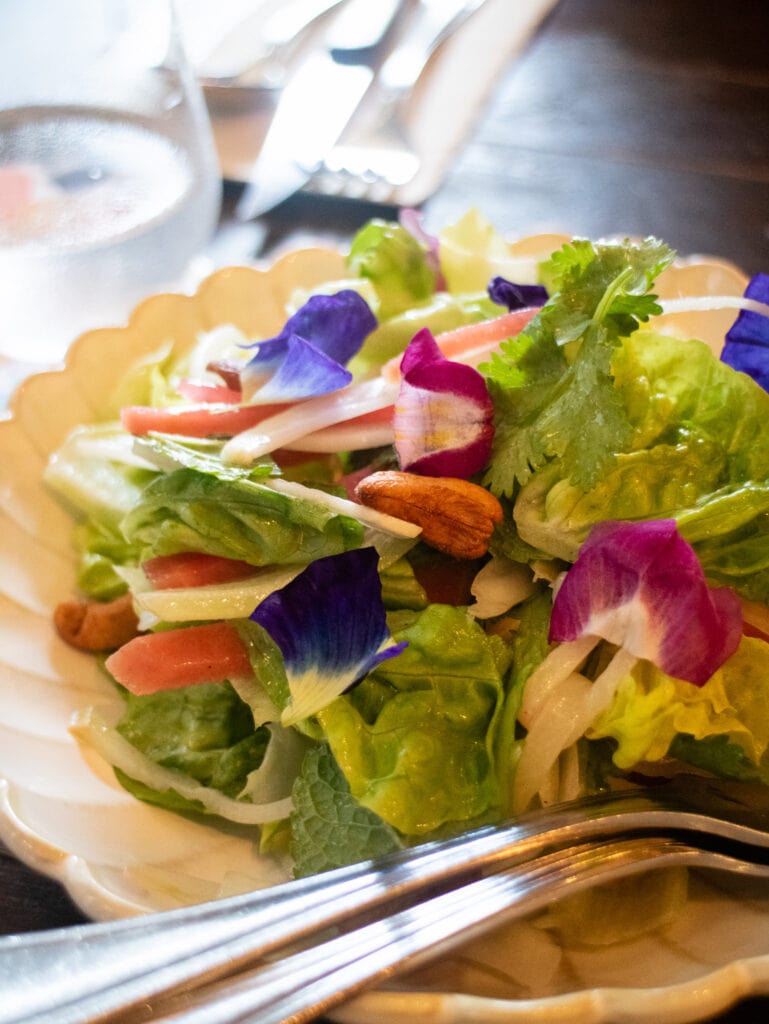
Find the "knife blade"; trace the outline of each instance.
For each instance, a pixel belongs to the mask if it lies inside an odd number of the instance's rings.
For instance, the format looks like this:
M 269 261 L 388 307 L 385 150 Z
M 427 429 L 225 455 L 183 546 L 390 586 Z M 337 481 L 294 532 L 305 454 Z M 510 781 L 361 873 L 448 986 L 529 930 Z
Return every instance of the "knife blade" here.
M 321 49 L 312 53 L 299 65 L 282 91 L 263 143 L 235 210 L 237 220 L 250 220 L 269 210 L 301 188 L 339 138 L 373 81 L 379 49 L 395 26 L 405 5 L 402 0 L 350 0 L 326 32 Z

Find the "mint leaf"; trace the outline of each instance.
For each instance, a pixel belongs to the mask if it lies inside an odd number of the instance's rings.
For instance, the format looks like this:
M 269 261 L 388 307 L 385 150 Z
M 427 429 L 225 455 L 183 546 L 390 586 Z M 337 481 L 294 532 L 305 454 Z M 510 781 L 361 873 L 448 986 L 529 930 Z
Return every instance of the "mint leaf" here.
M 360 805 L 351 795 L 349 786 L 327 745 L 323 744 L 313 748 L 306 754 L 300 775 L 295 781 L 292 793 L 295 808 L 290 817 L 295 876 L 302 877 L 377 857 L 403 847 L 397 833 L 376 814 Z

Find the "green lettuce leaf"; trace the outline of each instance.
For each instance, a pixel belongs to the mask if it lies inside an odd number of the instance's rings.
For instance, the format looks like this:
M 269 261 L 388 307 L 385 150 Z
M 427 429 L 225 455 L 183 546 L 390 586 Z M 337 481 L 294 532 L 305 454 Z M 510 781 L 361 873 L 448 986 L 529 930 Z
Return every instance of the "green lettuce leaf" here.
M 183 551 L 198 551 L 242 560 L 254 565 L 307 563 L 315 559 L 358 547 L 364 535 L 360 524 L 310 501 L 280 493 L 255 481 L 243 478 L 227 479 L 185 468 L 156 478 L 143 492 L 140 499 L 121 524 L 126 539 L 137 549 L 139 561 Z
M 461 608 L 433 604 L 421 612 L 397 612 L 390 617 L 390 627 L 396 641 L 407 640 L 409 645 L 398 657 L 382 664 L 349 694 L 341 696 L 319 714 L 318 719 L 335 758 L 347 780 L 354 797 L 405 836 L 425 835 L 451 822 L 467 822 L 499 807 L 499 795 L 495 761 L 497 724 L 503 696 L 503 677 L 509 665 L 509 651 L 498 637 L 489 637 Z
M 118 732 L 145 755 L 164 767 L 180 771 L 204 785 L 235 799 L 245 787 L 249 773 L 259 768 L 270 740 L 267 728 L 254 729 L 253 717 L 248 707 L 237 695 L 229 683 L 200 685 L 143 696 L 127 694 L 125 711 L 117 727 Z M 163 806 L 169 805 L 165 794 L 156 793 L 152 801 Z M 173 809 L 184 809 L 184 801 L 178 797 Z M 142 799 L 148 799 L 142 786 Z M 123 784 L 131 788 L 130 779 Z
M 499 275 L 517 284 L 540 284 L 540 268 L 538 259 L 528 255 L 520 255 L 512 251 L 510 243 L 477 208 L 468 211 L 456 222 L 443 228 L 439 235 L 439 247 L 440 263 L 449 291 L 454 294 L 465 294 L 486 289 L 491 279 Z
M 47 486 L 57 494 L 80 521 L 93 521 L 109 529 L 115 530 L 123 517 L 140 497 L 146 484 L 157 476 L 157 472 L 139 460 L 132 458 L 131 439 L 117 422 L 101 424 L 82 426 L 72 431 L 61 446 L 52 456 L 44 472 L 44 480 Z
M 594 523 L 607 519 L 675 518 L 683 537 L 693 545 L 709 579 L 734 586 L 745 596 L 760 600 L 769 599 L 769 447 L 766 443 L 766 425 L 769 420 L 769 395 L 748 378 L 715 359 L 706 344 L 638 331 L 616 350 L 612 365 L 617 394 L 627 412 L 632 431 L 627 446 L 591 488 L 582 488 L 571 482 L 561 462 L 553 462 L 531 478 L 518 494 L 513 514 L 520 534 L 527 542 L 572 562 Z
M 295 781 L 292 793 L 294 809 L 290 817 L 291 845 L 295 876 L 303 877 L 384 855 L 403 846 L 396 832 L 371 811 L 364 807 L 352 797 L 349 786 L 327 745 L 321 744 L 309 750 L 305 756 L 300 774 Z
M 117 572 L 114 566 L 124 566 L 131 565 L 133 561 L 133 550 L 120 532 L 110 526 L 93 520 L 76 527 L 74 534 L 75 545 L 79 553 L 77 580 L 78 589 L 83 595 L 97 600 L 108 601 L 124 593 L 128 589 L 125 581 Z
M 419 329 L 426 327 L 435 335 L 472 323 L 476 323 L 501 315 L 505 310 L 491 300 L 485 292 L 457 296 L 440 291 L 417 307 L 412 307 L 382 322 L 366 338 L 360 351 L 350 360 L 348 367 L 356 378 L 371 376 L 384 362 L 402 353 Z
M 378 317 L 382 321 L 425 302 L 432 296 L 435 286 L 435 275 L 428 262 L 425 248 L 410 232 L 395 222 L 373 219 L 361 228 L 353 238 L 346 261 L 349 274 L 368 280 L 373 286 L 379 300 Z
M 668 676 L 648 662 L 641 661 L 619 687 L 612 703 L 594 722 L 587 734 L 589 738 L 611 737 L 617 744 L 612 759 L 621 770 L 628 770 L 644 761 L 659 761 L 675 751 L 676 756 L 685 757 L 688 749 L 696 759 L 698 744 L 706 744 L 708 767 L 717 774 L 746 778 L 749 764 L 756 773 L 766 763 L 769 746 L 769 669 L 766 658 L 766 646 L 763 641 L 745 637 L 734 655 L 701 688 Z
M 145 436 L 135 438 L 133 442 L 134 449 L 161 471 L 170 472 L 179 468 L 188 468 L 215 475 L 221 479 L 258 479 L 270 476 L 276 469 L 274 461 L 268 457 L 252 466 L 246 467 L 232 466 L 222 462 L 221 453 L 225 443 L 225 439 L 184 437 L 177 435 L 168 435 L 153 432 Z
M 513 813 L 512 799 L 514 774 L 523 740 L 519 734 L 518 717 L 526 682 L 532 673 L 544 659 L 549 650 L 548 635 L 552 605 L 552 593 L 549 587 L 543 586 L 514 610 L 519 624 L 511 641 L 512 665 L 508 677 L 505 697 L 496 740 L 496 760 L 502 798 L 506 802 L 503 808 L 507 817 Z

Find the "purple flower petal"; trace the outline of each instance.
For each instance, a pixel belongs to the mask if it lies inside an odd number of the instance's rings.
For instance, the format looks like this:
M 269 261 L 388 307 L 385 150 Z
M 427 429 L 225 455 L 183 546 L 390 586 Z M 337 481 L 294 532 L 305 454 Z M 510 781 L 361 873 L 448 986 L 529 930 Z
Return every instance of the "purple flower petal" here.
M 253 343 L 253 347 L 259 347 L 255 359 L 260 360 L 264 346 L 270 342 L 287 341 L 293 335 L 298 335 L 306 339 L 317 348 L 336 361 L 344 365 L 357 353 L 366 337 L 377 325 L 377 320 L 363 297 L 353 289 L 345 289 L 331 295 L 315 295 L 310 297 L 301 308 L 288 319 L 280 333 L 270 340 Z
M 498 275 L 492 279 L 488 286 L 488 293 L 493 302 L 499 305 L 506 306 L 510 312 L 518 309 L 543 306 L 549 297 L 546 288 L 540 285 L 516 284 Z
M 315 714 L 338 696 L 354 686 L 379 663 L 400 653 L 407 644 L 393 644 L 387 625 L 377 569 L 378 556 L 374 548 L 362 548 L 317 560 L 286 586 L 267 597 L 251 615 L 270 635 L 282 652 L 292 700 L 283 713 L 282 723 L 291 724 Z
M 286 402 L 336 391 L 350 383 L 353 375 L 337 362 L 298 335 L 294 335 L 281 345 L 284 353 L 276 360 L 271 373 L 263 383 L 257 368 L 251 369 L 250 362 L 241 375 L 244 400 L 248 402 Z M 252 391 L 252 385 L 258 382 L 259 386 Z
M 741 310 L 734 324 L 727 334 L 721 356 L 722 361 L 736 370 L 747 373 L 765 390 L 769 391 L 769 318 L 753 310 Z M 744 294 L 748 298 L 769 304 L 769 274 L 757 274 L 749 282 Z
M 657 520 L 637 523 L 605 522 L 595 527 L 583 545 L 577 560 L 567 574 L 554 602 L 550 631 L 550 641 L 570 641 L 585 635 L 601 636 L 635 656 L 649 660 L 670 675 L 702 686 L 737 648 L 742 632 L 742 612 L 739 597 L 727 588 L 709 589 L 693 548 L 681 537 L 673 520 Z
M 489 457 L 493 436 L 493 404 L 482 375 L 472 367 L 451 361 L 444 357 L 429 329 L 424 328 L 416 334 L 405 351 L 401 364 L 401 380 L 393 417 L 396 450 L 401 468 L 431 476 L 450 476 L 466 478 L 483 468 Z
M 366 337 L 377 325 L 377 320 L 364 299 L 355 290 L 345 289 L 334 295 L 314 295 L 286 322 L 279 335 L 245 346 L 257 350 L 255 355 L 241 371 L 240 382 L 244 401 L 279 401 L 327 393 L 344 386 L 352 378 L 343 368 L 349 359 L 357 353 Z M 281 378 L 266 390 L 264 385 L 279 373 Z M 290 361 L 290 366 L 284 367 L 285 361 Z

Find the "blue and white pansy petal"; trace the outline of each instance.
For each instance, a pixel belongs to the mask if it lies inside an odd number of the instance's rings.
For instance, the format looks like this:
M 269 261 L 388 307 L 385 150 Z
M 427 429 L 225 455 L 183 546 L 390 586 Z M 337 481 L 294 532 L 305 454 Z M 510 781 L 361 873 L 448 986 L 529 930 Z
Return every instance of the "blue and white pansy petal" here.
M 315 714 L 358 683 L 381 662 L 400 653 L 407 644 L 394 642 L 388 630 L 377 569 L 378 557 L 374 548 L 363 548 L 316 560 L 291 582 L 265 599 L 251 615 L 269 634 L 282 652 L 291 698 L 281 717 L 283 726 L 292 725 Z
M 287 320 L 279 334 L 245 347 L 256 349 L 256 353 L 241 371 L 241 384 L 244 402 L 267 401 L 264 395 L 264 385 L 278 370 L 296 347 L 296 339 L 300 339 L 310 348 L 312 357 L 307 369 L 308 378 L 314 377 L 316 390 L 310 391 L 308 385 L 301 390 L 301 397 L 326 393 L 346 384 L 350 376 L 341 384 L 335 383 L 335 378 L 328 374 L 318 376 L 313 368 L 318 358 L 318 353 L 341 368 L 358 352 L 368 334 L 377 326 L 376 318 L 363 297 L 353 289 L 343 289 L 333 295 L 312 295 L 301 308 Z M 271 393 L 270 402 L 279 399 L 291 400 L 292 395 L 279 393 L 277 383 Z M 296 391 L 297 364 L 289 377 L 292 391 Z

